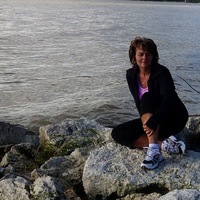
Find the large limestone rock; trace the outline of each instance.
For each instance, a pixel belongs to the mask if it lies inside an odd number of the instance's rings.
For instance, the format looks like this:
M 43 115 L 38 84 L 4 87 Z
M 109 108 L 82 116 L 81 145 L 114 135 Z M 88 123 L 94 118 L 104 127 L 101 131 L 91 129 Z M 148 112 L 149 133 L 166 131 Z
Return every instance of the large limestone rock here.
M 91 153 L 85 164 L 82 181 L 86 192 L 92 199 L 98 196 L 105 197 L 111 196 L 122 197 L 135 193 L 150 193 L 158 191 L 162 194 L 164 194 L 175 189 L 181 189 L 185 188 L 200 189 L 200 153 L 192 151 L 188 151 L 181 159 L 179 156 L 170 156 L 164 153 L 165 160 L 158 169 L 147 171 L 141 170 L 140 165 L 144 158 L 144 154 L 143 150 L 133 149 L 132 150 L 126 147 L 113 143 L 108 143 L 108 144 L 91 152 Z
M 40 135 L 40 143 L 42 144 L 49 143 L 53 145 L 58 148 L 62 152 L 66 151 L 65 152 L 66 155 L 69 154 L 77 148 L 79 148 L 87 146 L 91 146 L 95 147 L 100 146 L 104 144 L 108 141 L 110 140 L 110 135 L 111 129 L 107 128 L 106 128 L 93 120 L 88 120 L 83 118 L 79 120 L 69 120 L 63 121 L 57 124 L 52 124 L 45 126 L 40 127 L 39 131 Z

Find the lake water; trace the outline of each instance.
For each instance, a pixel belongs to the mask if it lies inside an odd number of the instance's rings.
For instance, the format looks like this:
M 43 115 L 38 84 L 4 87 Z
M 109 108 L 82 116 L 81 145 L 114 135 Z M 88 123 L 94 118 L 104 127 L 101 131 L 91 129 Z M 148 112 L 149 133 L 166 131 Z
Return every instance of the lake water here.
M 10 0 L 6 1 L 0 0 L 0 120 L 32 127 L 36 127 L 50 123 L 58 122 L 67 118 L 71 119 L 83 117 L 94 119 L 107 126 L 118 124 L 139 115 L 136 109 L 125 79 L 125 72 L 130 66 L 128 52 L 130 42 L 136 35 L 152 38 L 157 44 L 160 57 L 160 63 L 168 67 L 172 73 L 178 93 L 188 109 L 190 115 L 200 115 L 200 90 L 199 86 L 200 78 L 200 5 L 196 4 L 156 2 L 146 2 L 115 0 L 57 0 L 42 1 L 36 0 L 30 1 Z

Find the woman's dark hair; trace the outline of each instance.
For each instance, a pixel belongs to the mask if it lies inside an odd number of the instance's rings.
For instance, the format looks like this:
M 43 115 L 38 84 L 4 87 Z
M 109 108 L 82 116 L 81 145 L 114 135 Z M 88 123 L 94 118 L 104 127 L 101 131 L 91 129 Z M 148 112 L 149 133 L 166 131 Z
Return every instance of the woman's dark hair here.
M 158 63 L 159 57 L 156 44 L 155 44 L 153 40 L 148 38 L 143 37 L 143 38 L 137 36 L 134 40 L 132 40 L 130 45 L 129 52 L 129 57 L 130 61 L 134 66 L 135 64 L 135 58 L 136 52 L 136 48 L 142 46 L 142 48 L 152 54 L 153 58 L 153 64 L 154 64 Z

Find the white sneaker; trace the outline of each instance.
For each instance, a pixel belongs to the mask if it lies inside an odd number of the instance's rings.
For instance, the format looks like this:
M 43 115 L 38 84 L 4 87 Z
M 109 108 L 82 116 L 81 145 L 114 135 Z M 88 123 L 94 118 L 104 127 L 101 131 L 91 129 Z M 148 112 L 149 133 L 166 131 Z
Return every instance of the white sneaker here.
M 186 147 L 184 143 L 185 142 L 179 141 L 173 136 L 170 136 L 170 137 L 162 142 L 162 144 L 161 149 L 169 154 L 184 154 L 185 152 Z
M 160 149 L 154 148 L 156 149 L 150 148 L 147 147 L 147 154 L 144 160 L 141 165 L 141 167 L 147 169 L 151 169 L 151 170 L 156 168 L 158 167 L 160 162 L 164 160 L 164 159 L 161 153 Z

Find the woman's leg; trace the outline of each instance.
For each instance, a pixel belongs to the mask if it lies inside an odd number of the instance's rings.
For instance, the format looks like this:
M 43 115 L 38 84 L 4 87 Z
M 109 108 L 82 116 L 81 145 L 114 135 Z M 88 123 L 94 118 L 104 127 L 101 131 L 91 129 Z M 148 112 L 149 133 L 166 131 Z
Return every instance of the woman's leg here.
M 161 143 L 158 139 L 160 129 L 159 125 L 157 126 L 155 130 L 153 130 L 149 127 L 146 124 L 146 123 L 153 114 L 154 113 L 157 106 L 156 98 L 149 93 L 145 93 L 142 98 L 141 101 L 141 119 L 143 126 L 144 131 L 146 135 L 148 142 L 148 148 L 147 153 L 144 160 L 141 165 L 142 168 L 150 169 L 154 169 L 158 167 L 160 162 L 164 159 L 161 153 L 160 147 Z
M 138 138 L 133 144 L 133 147 L 138 148 L 148 147 L 149 143 L 148 139 L 146 135 L 147 134 L 144 134 Z
M 159 136 L 160 127 L 158 126 L 154 132 L 150 135 L 146 134 L 147 135 L 148 143 L 151 144 L 149 143 L 159 144 L 160 147 L 161 145 L 163 140 L 157 136 Z M 141 118 L 143 124 L 145 124 L 152 115 L 152 113 L 145 113 Z
M 161 145 L 161 141 L 158 140 L 159 133 L 160 129 L 159 124 L 155 130 L 152 130 L 148 127 L 144 127 L 146 123 L 153 114 L 155 111 L 158 105 L 158 103 L 156 99 L 152 94 L 148 92 L 143 95 L 141 101 L 141 119 L 143 126 L 145 132 L 148 140 L 148 144 L 157 144 Z
M 146 134 L 143 129 L 142 124 L 143 126 L 141 119 L 135 119 L 130 121 L 119 125 L 114 128 L 113 129 L 111 133 L 112 138 L 119 144 L 127 146 L 131 148 L 139 148 L 148 147 L 149 145 L 149 141 L 157 141 L 158 134 L 156 131 L 152 136 L 148 138 Z M 161 141 L 158 141 L 159 144 L 161 144 Z
M 161 146 L 162 142 L 158 140 L 159 129 L 159 125 L 155 130 L 152 130 L 148 128 L 145 127 L 145 124 L 152 115 L 152 113 L 144 113 L 141 118 L 144 125 L 144 129 L 146 133 L 146 135 L 148 142 L 148 148 L 147 153 L 145 157 L 145 158 L 141 164 L 142 169 L 143 168 L 150 169 L 154 169 L 158 167 L 160 162 L 164 160 L 164 159 L 161 153 Z
M 176 105 L 176 109 L 172 110 L 170 114 L 170 117 L 169 115 L 164 118 L 156 129 L 152 134 L 148 134 L 148 128 L 147 131 L 147 136 L 149 144 L 149 147 L 155 148 L 157 143 L 158 145 L 159 143 L 160 148 L 170 154 L 183 154 L 185 151 L 186 147 L 184 143 L 185 142 L 179 141 L 173 136 L 171 135 L 175 135 L 179 133 L 184 128 L 188 118 L 188 114 L 186 109 L 182 103 L 177 101 Z M 152 115 L 154 111 L 155 102 L 152 97 L 151 94 L 147 93 L 143 96 L 141 104 L 142 106 L 142 113 L 143 113 L 141 117 L 142 123 L 145 124 Z
M 140 118 L 138 118 L 124 123 L 119 125 L 114 128 L 113 129 L 111 135 L 114 140 L 118 143 L 129 147 L 132 148 L 136 147 L 137 148 L 143 147 L 149 144 L 148 143 L 147 137 L 142 127 L 142 123 Z
M 148 147 L 149 145 L 149 143 L 155 143 L 161 145 L 161 141 L 158 140 L 158 137 L 159 127 L 149 138 L 143 129 L 143 124 L 142 119 L 145 120 L 149 119 L 150 116 L 147 114 L 146 116 L 144 113 L 143 118 L 139 119 L 135 119 L 131 121 L 127 122 L 124 123 L 119 125 L 114 128 L 113 129 L 111 133 L 112 138 L 119 144 L 127 146 L 131 148 L 139 148 Z

